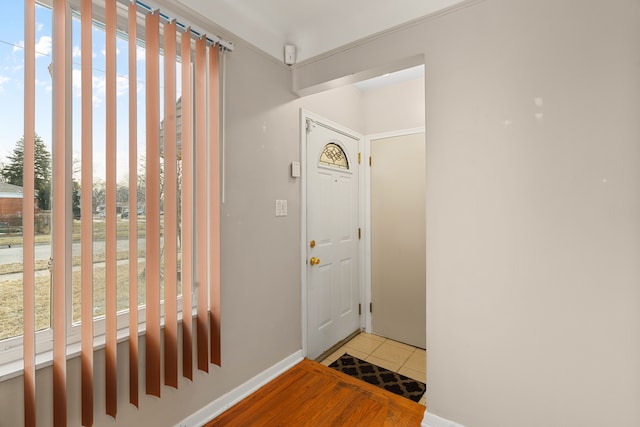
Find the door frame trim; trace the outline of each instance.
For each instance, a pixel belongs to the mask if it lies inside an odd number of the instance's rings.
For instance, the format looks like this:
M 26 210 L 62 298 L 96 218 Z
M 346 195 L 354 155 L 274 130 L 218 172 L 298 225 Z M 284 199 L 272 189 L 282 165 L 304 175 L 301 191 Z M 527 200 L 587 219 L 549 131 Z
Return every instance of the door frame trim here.
M 301 214 L 300 229 L 301 234 L 300 251 L 301 281 L 301 311 L 302 353 L 305 358 L 308 353 L 308 318 L 307 265 L 307 244 L 308 240 L 307 231 L 307 173 L 306 120 L 309 119 L 346 136 L 358 140 L 358 151 L 364 154 L 364 136 L 355 131 L 302 108 L 300 108 L 300 131 L 301 193 L 301 203 L 300 210 Z M 364 235 L 358 245 L 358 266 L 359 274 L 358 283 L 360 302 L 364 308 L 365 282 L 364 278 L 365 272 L 365 240 Z M 364 234 L 365 215 L 364 211 L 365 201 L 364 173 L 366 168 L 359 166 L 358 171 L 358 220 Z M 366 324 L 365 316 L 360 316 L 360 329 L 364 331 Z
M 364 256 L 363 260 L 364 268 L 364 291 L 361 295 L 364 301 L 363 306 L 367 308 L 365 311 L 364 319 L 365 324 L 364 328 L 367 333 L 373 333 L 372 328 L 372 313 L 367 310 L 372 301 L 371 276 L 371 169 L 367 160 L 364 168 L 364 223 L 363 232 Z M 363 155 L 364 159 L 368 159 L 371 155 L 371 143 L 375 140 L 424 133 L 426 130 L 424 126 L 411 128 L 366 135 L 364 139 Z

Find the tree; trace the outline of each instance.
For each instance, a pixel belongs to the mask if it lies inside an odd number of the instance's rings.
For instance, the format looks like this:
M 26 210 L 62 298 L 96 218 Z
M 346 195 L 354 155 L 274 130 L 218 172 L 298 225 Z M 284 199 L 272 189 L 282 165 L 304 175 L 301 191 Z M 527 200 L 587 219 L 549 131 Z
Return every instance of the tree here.
M 117 204 L 123 205 L 127 205 L 129 200 L 129 194 L 128 179 L 122 179 L 116 186 L 116 200 Z
M 77 219 L 81 218 L 81 188 L 80 184 L 77 180 L 73 179 L 72 182 L 72 204 L 73 218 Z
M 100 207 L 104 208 L 106 201 L 106 183 L 100 179 L 96 179 L 93 184 L 93 197 L 92 204 L 94 212 L 98 212 Z
M 35 139 L 35 190 L 37 194 L 38 205 L 40 209 L 46 210 L 50 210 L 51 178 L 51 155 L 47 150 L 41 137 L 36 134 Z M 16 146 L 11 154 L 7 156 L 7 162 L 0 170 L 0 174 L 6 183 L 23 187 L 24 154 L 24 137 L 16 142 Z

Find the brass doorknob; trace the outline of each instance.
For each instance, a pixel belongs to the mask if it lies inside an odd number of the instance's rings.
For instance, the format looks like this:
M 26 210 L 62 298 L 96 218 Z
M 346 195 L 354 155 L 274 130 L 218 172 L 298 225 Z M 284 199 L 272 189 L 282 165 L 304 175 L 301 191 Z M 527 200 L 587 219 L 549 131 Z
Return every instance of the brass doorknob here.
M 310 260 L 310 264 L 312 265 L 316 265 L 320 264 L 320 259 L 316 257 L 312 257 Z

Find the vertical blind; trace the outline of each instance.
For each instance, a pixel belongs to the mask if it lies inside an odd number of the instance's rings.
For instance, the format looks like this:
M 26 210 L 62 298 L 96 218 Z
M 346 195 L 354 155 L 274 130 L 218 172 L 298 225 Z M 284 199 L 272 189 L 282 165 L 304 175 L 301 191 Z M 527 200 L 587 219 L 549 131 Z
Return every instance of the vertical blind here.
M 35 195 L 35 79 L 35 4 L 30 0 L 25 0 L 25 37 L 24 50 L 25 54 L 24 105 L 24 162 L 23 233 L 24 244 L 23 253 L 23 295 L 24 330 L 23 334 L 24 386 L 24 401 L 25 425 L 34 426 L 36 422 L 35 387 L 35 205 L 34 201 Z
M 93 266 L 93 245 L 92 238 L 93 217 L 84 214 L 81 218 L 81 245 L 83 249 L 81 257 L 81 344 L 82 356 L 81 360 L 82 420 L 84 425 L 93 425 L 93 392 L 94 388 L 93 377 Z M 82 109 L 81 152 L 83 165 L 93 165 L 93 149 L 92 138 L 93 134 L 92 87 L 92 55 L 86 55 L 81 61 L 81 101 Z M 92 1 L 83 1 L 81 7 L 81 51 L 92 52 Z M 92 197 L 93 173 L 92 168 L 87 167 L 82 169 L 81 184 L 81 212 L 93 212 Z
M 165 386 L 177 388 L 179 376 L 192 380 L 194 346 L 198 369 L 208 373 L 210 363 L 221 365 L 220 335 L 219 92 L 219 54 L 223 48 L 217 36 L 206 36 L 138 2 L 82 0 L 78 10 L 72 10 L 67 0 L 53 0 L 52 61 L 53 96 L 52 169 L 52 249 L 53 409 L 55 426 L 67 426 L 67 342 L 70 325 L 71 239 L 71 122 L 80 120 L 81 174 L 80 336 L 81 348 L 82 425 L 91 426 L 94 421 L 94 343 L 97 322 L 104 322 L 105 358 L 105 413 L 115 418 L 123 396 L 118 396 L 118 366 L 118 329 L 128 331 L 129 374 L 129 403 L 139 407 L 139 370 L 142 363 L 146 374 L 145 394 L 161 397 L 163 376 Z M 23 204 L 24 256 L 23 290 L 24 296 L 24 425 L 36 426 L 36 396 L 48 392 L 36 389 L 35 343 L 34 168 L 36 98 L 35 93 L 36 23 L 35 18 L 36 0 L 25 0 L 24 77 L 24 193 Z M 118 140 L 118 129 L 127 128 L 128 188 L 135 189 L 140 179 L 145 180 L 145 246 L 139 250 L 139 196 L 135 190 L 129 191 L 128 208 L 128 293 L 128 326 L 120 325 L 118 272 L 119 254 L 118 157 L 123 149 Z M 98 284 L 94 272 L 93 166 L 97 155 L 104 154 L 106 179 L 104 283 Z M 92 32 L 98 24 L 105 32 L 105 58 L 104 153 L 95 152 L 93 47 Z M 81 38 L 81 114 L 70 118 L 72 62 L 67 40 L 72 28 L 72 16 L 79 15 Z M 119 62 L 117 39 L 127 33 L 128 120 L 118 119 Z M 145 171 L 139 170 L 137 105 L 144 99 Z M 139 307 L 144 309 L 145 360 L 140 360 L 138 351 Z M 94 316 L 95 286 L 104 285 L 104 319 Z M 144 97 L 138 91 L 138 48 L 144 45 Z M 144 301 L 139 301 L 139 260 L 145 264 Z M 195 338 L 191 323 L 194 295 L 197 307 Z M 178 345 L 179 311 L 182 315 L 182 347 Z M 145 40 L 136 39 L 140 29 Z M 177 364 L 182 351 L 182 369 Z M 105 14 L 93 16 L 97 8 Z
M 52 77 L 53 81 L 52 124 L 52 170 L 53 174 L 52 199 L 52 292 L 53 364 L 53 406 L 54 426 L 66 425 L 67 413 L 66 384 L 66 305 L 66 289 L 67 273 L 65 260 L 68 210 L 67 206 L 66 163 L 66 127 L 67 123 L 66 114 L 66 46 L 64 42 L 67 30 L 67 6 L 65 0 L 53 0 L 53 40 Z

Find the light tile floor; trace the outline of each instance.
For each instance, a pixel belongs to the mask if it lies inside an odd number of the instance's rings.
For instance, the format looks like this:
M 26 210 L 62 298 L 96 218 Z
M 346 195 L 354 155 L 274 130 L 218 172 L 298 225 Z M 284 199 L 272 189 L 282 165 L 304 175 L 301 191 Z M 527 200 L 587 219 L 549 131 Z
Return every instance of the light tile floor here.
M 328 366 L 344 354 L 347 353 L 358 358 L 422 382 L 426 384 L 426 351 L 422 349 L 413 347 L 396 341 L 375 335 L 362 332 L 356 336 L 326 358 L 321 361 L 322 364 Z M 419 403 L 426 406 L 426 393 L 421 399 Z

